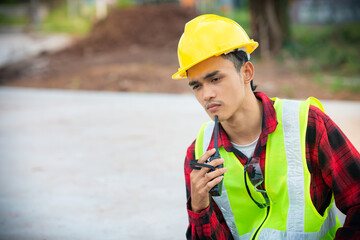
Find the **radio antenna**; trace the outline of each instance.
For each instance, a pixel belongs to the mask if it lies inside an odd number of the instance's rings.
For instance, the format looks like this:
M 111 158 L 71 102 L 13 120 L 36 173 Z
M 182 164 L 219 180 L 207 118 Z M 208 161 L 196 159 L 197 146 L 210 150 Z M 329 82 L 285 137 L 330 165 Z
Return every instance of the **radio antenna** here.
M 214 147 L 216 150 L 215 154 L 214 155 L 215 158 L 220 158 L 220 155 L 218 145 L 218 139 L 217 141 L 218 137 L 218 117 L 219 116 L 215 115 L 215 119 L 214 122 L 215 120 L 214 135 Z

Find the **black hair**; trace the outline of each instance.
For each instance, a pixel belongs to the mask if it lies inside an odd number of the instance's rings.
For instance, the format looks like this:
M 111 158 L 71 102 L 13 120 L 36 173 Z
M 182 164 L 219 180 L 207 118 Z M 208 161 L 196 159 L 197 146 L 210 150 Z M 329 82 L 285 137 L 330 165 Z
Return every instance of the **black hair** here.
M 243 64 L 250 60 L 248 59 L 247 54 L 247 53 L 241 50 L 239 51 L 234 51 L 226 54 L 222 54 L 221 56 L 226 59 L 231 61 L 234 65 L 235 69 L 239 72 Z M 251 80 L 250 84 L 252 91 L 256 91 L 255 90 L 257 87 L 258 86 L 253 84 L 253 80 Z

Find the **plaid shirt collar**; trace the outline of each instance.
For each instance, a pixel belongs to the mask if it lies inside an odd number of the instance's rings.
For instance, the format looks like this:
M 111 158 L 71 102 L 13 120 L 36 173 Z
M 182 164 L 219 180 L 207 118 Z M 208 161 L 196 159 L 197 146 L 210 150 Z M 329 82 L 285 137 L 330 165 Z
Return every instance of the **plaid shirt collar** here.
M 277 121 L 276 114 L 273 104 L 274 102 L 270 99 L 267 96 L 267 95 L 261 92 L 256 92 L 254 93 L 256 97 L 256 98 L 260 100 L 262 102 L 263 106 L 263 112 L 262 131 L 259 138 L 259 143 L 262 147 L 266 145 L 268 138 L 268 134 L 270 134 L 275 131 L 276 127 L 278 123 Z M 228 136 L 225 131 L 220 124 L 218 139 L 218 147 L 224 146 L 224 149 L 229 152 L 231 152 L 233 146 Z M 210 149 L 214 148 L 214 144 L 213 137 L 209 145 L 208 149 Z

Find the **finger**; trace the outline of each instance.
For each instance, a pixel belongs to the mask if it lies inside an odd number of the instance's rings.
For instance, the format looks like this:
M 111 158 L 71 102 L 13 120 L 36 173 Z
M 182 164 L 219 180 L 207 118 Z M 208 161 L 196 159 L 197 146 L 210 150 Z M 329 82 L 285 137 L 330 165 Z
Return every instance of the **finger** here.
M 219 166 L 220 164 L 224 163 L 224 159 L 220 158 L 219 159 L 215 159 L 207 163 L 207 164 L 212 166 L 215 167 Z
M 190 180 L 201 185 L 205 186 L 207 182 L 211 180 L 212 178 L 217 177 L 213 174 L 211 175 L 212 177 L 205 180 L 204 178 L 208 173 L 211 169 L 207 167 L 201 167 L 201 169 L 199 170 L 192 170 L 191 174 L 190 172 Z M 216 167 L 223 163 L 224 161 L 224 159 L 220 158 L 218 159 L 216 159 L 206 164 Z M 226 168 L 220 168 L 218 169 L 223 169 L 222 171 L 226 172 Z M 210 173 L 212 173 L 211 171 Z
M 209 192 L 208 185 L 209 183 L 216 179 L 227 171 L 227 168 L 223 167 L 225 168 L 221 168 L 214 171 L 206 174 L 202 176 L 199 175 L 201 174 L 195 174 L 197 175 L 196 178 L 197 178 L 193 183 L 194 178 L 192 178 L 191 186 L 192 192 L 193 190 L 196 192 L 201 192 L 205 191 L 207 193 Z M 222 180 L 221 179 L 219 179 L 215 182 L 218 182 Z M 213 185 L 212 183 L 210 184 L 214 186 L 217 184 Z M 212 188 L 211 186 L 210 190 Z
M 213 167 L 217 167 L 218 166 L 224 162 L 224 159 L 220 158 L 218 159 L 216 159 L 206 164 L 213 166 Z M 203 167 L 199 170 L 199 174 L 203 176 L 211 170 L 211 169 L 207 167 Z
M 204 163 L 209 157 L 213 155 L 216 151 L 215 149 L 210 149 L 212 150 L 208 150 L 207 153 L 206 151 L 204 155 L 199 158 L 198 162 L 200 163 Z
M 215 178 L 223 174 L 227 171 L 227 169 L 225 166 L 224 168 L 220 168 L 212 172 L 206 174 L 205 179 L 206 177 L 207 181 L 210 181 Z
M 216 178 L 206 184 L 206 191 L 209 192 L 213 187 L 219 183 L 220 183 L 224 176 L 220 176 Z

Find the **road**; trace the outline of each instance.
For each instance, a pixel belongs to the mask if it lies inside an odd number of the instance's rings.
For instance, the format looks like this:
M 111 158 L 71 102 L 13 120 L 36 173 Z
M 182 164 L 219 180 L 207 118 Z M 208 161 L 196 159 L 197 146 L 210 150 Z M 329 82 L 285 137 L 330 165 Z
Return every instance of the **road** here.
M 187 223 L 185 191 L 183 176 L 183 162 L 187 146 L 191 144 L 201 124 L 209 119 L 192 95 L 151 94 L 29 89 L 1 87 L 0 93 L 0 239 L 54 240 L 99 239 L 184 239 Z M 360 102 L 345 102 L 323 101 L 326 111 L 339 125 L 356 146 L 360 150 L 359 126 L 360 118 Z

